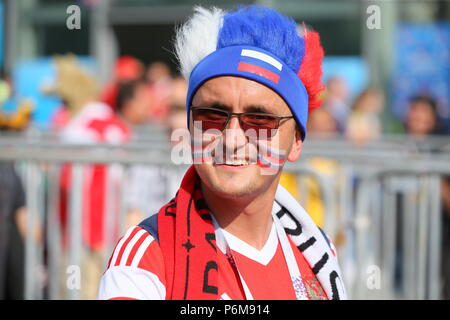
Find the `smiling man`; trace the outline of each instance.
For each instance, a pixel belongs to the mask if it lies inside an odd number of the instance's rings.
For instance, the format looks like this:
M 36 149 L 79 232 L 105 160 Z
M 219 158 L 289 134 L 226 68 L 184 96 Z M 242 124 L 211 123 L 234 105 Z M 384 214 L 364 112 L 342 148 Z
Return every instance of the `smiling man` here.
M 273 10 L 259 6 L 245 6 L 229 13 L 215 8 L 209 10 L 196 6 L 194 15 L 177 31 L 176 50 L 182 74 L 190 82 L 187 97 L 188 124 L 192 139 L 194 165 L 189 168 L 175 197 L 156 214 L 129 230 L 118 242 L 100 284 L 99 299 L 345 299 L 346 295 L 334 248 L 327 236 L 315 224 L 299 204 L 278 182 L 285 161 L 298 161 L 306 134 L 306 123 L 309 112 L 320 105 L 319 95 L 323 88 L 320 81 L 323 52 L 318 34 L 304 27 L 297 28 L 295 22 Z

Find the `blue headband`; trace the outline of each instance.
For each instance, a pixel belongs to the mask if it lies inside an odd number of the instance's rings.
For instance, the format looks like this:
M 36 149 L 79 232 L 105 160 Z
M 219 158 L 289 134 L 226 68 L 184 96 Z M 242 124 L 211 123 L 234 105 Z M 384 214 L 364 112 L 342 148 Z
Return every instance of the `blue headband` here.
M 296 74 L 285 64 L 278 58 L 266 50 L 250 46 L 229 46 L 217 50 L 207 56 L 197 64 L 191 73 L 189 80 L 189 85 L 186 102 L 189 127 L 190 108 L 193 98 L 198 88 L 208 80 L 220 76 L 236 76 L 246 78 L 260 83 L 270 88 L 283 98 L 289 107 L 297 123 L 302 131 L 302 142 L 306 134 L 306 126 L 308 115 L 308 96 L 305 88 L 302 82 Z

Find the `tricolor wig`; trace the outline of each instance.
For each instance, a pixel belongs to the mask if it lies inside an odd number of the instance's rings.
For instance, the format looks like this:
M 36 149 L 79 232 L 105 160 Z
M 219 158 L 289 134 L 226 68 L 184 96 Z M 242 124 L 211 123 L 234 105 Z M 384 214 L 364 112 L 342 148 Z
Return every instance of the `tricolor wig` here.
M 198 6 L 194 8 L 194 15 L 177 30 L 175 42 L 176 55 L 179 62 L 181 73 L 189 83 L 189 89 L 187 102 L 188 108 L 196 89 L 204 82 L 213 76 L 228 75 L 242 76 L 262 83 L 269 86 L 282 96 L 290 107 L 305 135 L 307 114 L 321 105 L 320 97 L 324 87 L 321 81 L 323 51 L 318 33 L 307 29 L 303 23 L 299 28 L 293 20 L 272 9 L 256 5 L 242 6 L 235 11 L 226 12 L 217 8 L 206 9 Z M 223 70 L 215 70 L 219 58 L 227 60 L 229 65 L 235 62 L 237 71 Z M 217 55 L 215 62 L 211 56 Z M 304 93 L 296 93 L 292 91 L 304 91 Z M 301 108 L 297 100 L 302 100 Z

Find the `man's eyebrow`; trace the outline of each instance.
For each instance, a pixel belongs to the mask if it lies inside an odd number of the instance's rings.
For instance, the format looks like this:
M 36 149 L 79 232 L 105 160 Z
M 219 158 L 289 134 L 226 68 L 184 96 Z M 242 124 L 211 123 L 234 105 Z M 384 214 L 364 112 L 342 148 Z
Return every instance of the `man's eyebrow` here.
M 262 105 L 249 105 L 245 107 L 244 108 L 245 112 L 249 112 L 264 113 L 272 114 L 274 112 L 272 111 L 271 111 L 266 107 Z
M 254 104 L 255 105 L 248 105 L 244 107 L 244 112 L 249 112 L 264 113 L 273 114 L 273 111 L 271 111 L 266 107 L 262 105 L 258 105 Z M 205 105 L 201 104 L 202 107 L 208 107 L 225 110 L 231 112 L 232 108 L 229 106 L 219 101 L 212 101 L 214 102 L 210 102 L 203 104 Z
M 231 109 L 231 107 L 221 102 L 217 101 L 214 101 L 206 103 L 202 103 L 198 106 L 204 107 L 208 107 L 212 108 L 221 109 L 228 111 L 232 110 Z

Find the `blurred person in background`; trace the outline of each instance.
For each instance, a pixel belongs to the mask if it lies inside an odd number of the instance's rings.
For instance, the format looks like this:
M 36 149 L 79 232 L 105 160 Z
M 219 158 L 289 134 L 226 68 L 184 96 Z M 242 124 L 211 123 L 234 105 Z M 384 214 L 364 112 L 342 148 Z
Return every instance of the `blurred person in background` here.
M 110 106 L 114 111 L 116 108 L 117 95 L 120 87 L 124 83 L 142 78 L 144 74 L 144 67 L 142 63 L 137 59 L 133 57 L 129 56 L 123 56 L 118 58 L 115 64 L 114 68 L 114 72 L 113 79 L 105 85 L 102 91 L 100 100 Z
M 327 106 L 323 106 L 323 107 L 314 111 L 311 115 L 308 121 L 308 130 L 310 130 L 311 136 L 318 139 L 330 139 L 338 137 L 341 132 L 340 126 L 338 121 L 335 115 Z
M 120 84 L 115 104 L 117 113 L 124 122 L 131 128 L 148 124 L 150 119 L 150 112 L 152 105 L 151 99 L 152 95 L 148 86 L 142 79 L 137 79 Z M 132 130 L 129 134 L 133 135 Z
M 87 71 L 83 69 L 75 55 L 55 56 L 56 80 L 50 92 L 59 96 L 63 102 L 69 116 L 68 123 L 59 131 L 60 139 L 63 143 L 87 145 L 98 144 L 122 144 L 129 140 L 129 131 L 127 126 L 114 112 L 111 107 L 100 101 L 98 86 L 97 82 Z M 97 290 L 96 281 L 101 273 L 103 250 L 105 246 L 105 225 L 107 192 L 108 188 L 117 188 L 121 182 L 121 174 L 113 170 L 108 171 L 106 166 L 102 164 L 93 164 L 83 166 L 83 176 L 82 187 L 83 191 L 82 218 L 83 267 L 81 299 L 93 299 Z M 72 177 L 72 167 L 69 163 L 62 166 L 61 181 L 61 196 L 60 203 L 62 228 L 66 230 L 68 218 L 69 199 Z M 118 209 L 110 208 L 113 216 L 119 214 Z
M 423 95 L 419 95 L 410 99 L 405 119 L 405 130 L 407 135 L 418 140 L 423 139 L 430 135 L 434 135 L 442 133 L 437 108 L 436 101 L 431 97 Z
M 165 122 L 167 131 L 170 138 L 171 144 L 173 146 L 180 142 L 179 136 L 171 136 L 175 131 L 179 129 L 187 129 L 186 122 L 186 98 L 188 87 L 186 80 L 180 76 L 176 76 L 172 82 L 172 90 L 170 96 L 170 108 Z
M 13 163 L 0 161 L 0 166 L 0 300 L 7 299 L 15 300 L 24 299 L 25 245 L 25 240 L 27 236 L 27 216 L 25 192 L 22 181 L 17 172 Z M 8 113 L 4 113 L 2 109 L 4 103 L 9 97 L 11 90 L 9 81 L 4 78 L 0 80 L 0 135 L 13 132 L 17 133 L 26 129 L 30 119 L 32 109 L 28 104 L 22 105 L 15 111 Z M 35 242 L 42 243 L 42 229 L 37 221 L 33 237 Z
M 150 111 L 150 118 L 152 123 L 164 126 L 164 122 L 170 107 L 170 102 L 172 91 L 172 75 L 169 67 L 165 62 L 157 61 L 149 64 L 145 72 L 145 80 L 151 89 L 152 95 L 152 107 Z
M 165 186 L 167 183 L 162 168 L 157 166 L 134 164 L 129 167 L 126 173 L 124 184 L 126 188 L 124 195 L 124 203 L 126 214 L 126 226 L 127 228 L 140 222 L 145 217 L 156 211 L 166 200 Z M 122 120 L 127 124 L 130 129 L 130 141 L 141 144 L 146 142 L 140 139 L 135 129 L 140 126 L 149 124 L 150 118 L 150 111 L 152 107 L 152 94 L 148 85 L 143 78 L 122 83 L 117 94 L 117 99 L 115 103 L 117 113 Z
M 157 212 L 162 205 L 169 200 L 168 195 L 177 190 L 181 181 L 179 170 L 167 170 L 159 166 L 143 165 L 131 165 L 126 175 L 126 182 L 127 190 L 124 201 L 127 214 L 127 227 L 135 225 L 142 221 L 145 217 Z M 122 84 L 117 97 L 117 111 L 121 118 L 132 128 L 149 122 L 149 110 L 152 104 L 150 100 L 152 96 L 146 83 L 141 79 Z M 187 92 L 187 85 L 185 80 L 180 77 L 176 77 L 172 84 L 172 90 L 169 96 L 170 108 L 165 120 L 164 124 L 167 131 L 167 137 L 170 139 L 174 131 L 181 128 L 186 128 L 186 114 L 185 99 Z M 178 143 L 179 141 L 160 141 L 169 146 Z M 131 131 L 131 139 L 138 143 L 147 143 L 143 141 L 133 139 L 133 131 Z
M 348 115 L 350 111 L 350 94 L 346 80 L 338 76 L 331 76 L 328 80 L 326 84 L 326 88 L 327 88 L 323 105 L 332 113 L 334 118 L 337 120 L 338 126 L 342 131 L 345 128 L 347 120 Z
M 13 82 L 8 74 L 1 70 L 0 71 L 0 129 L 3 129 L 3 133 L 13 133 L 18 134 L 25 131 L 29 126 L 32 113 L 35 108 L 35 104 L 33 100 L 28 98 L 20 98 L 15 96 Z
M 171 148 L 180 143 L 187 143 L 177 133 L 181 130 L 188 130 L 186 121 L 187 117 L 186 110 L 186 99 L 188 88 L 187 81 L 181 76 L 176 76 L 172 83 L 172 91 L 170 97 L 170 108 L 166 120 L 166 125 L 170 139 L 170 144 Z M 183 177 L 186 170 L 183 166 L 177 166 L 167 171 L 169 177 L 167 189 L 169 195 L 175 194 L 180 186 Z M 185 146 L 186 150 L 190 150 L 190 144 Z
M 60 134 L 62 142 L 81 144 L 104 143 L 120 144 L 127 141 L 129 135 L 127 127 L 123 121 L 114 113 L 108 105 L 99 101 L 98 85 L 94 77 L 81 67 L 75 55 L 67 55 L 55 57 L 55 61 L 57 77 L 53 87 L 48 91 L 60 97 L 63 103 L 63 107 L 67 110 L 69 117 L 69 122 L 60 130 Z
M 0 162 L 0 300 L 7 299 L 24 299 L 24 267 L 25 265 L 24 246 L 26 234 L 26 218 L 25 195 L 24 189 L 21 180 L 16 171 L 13 163 L 5 162 Z
M 179 75 L 175 76 L 171 82 L 171 89 L 169 97 L 170 107 L 171 112 L 172 110 L 182 108 L 186 108 L 185 103 L 186 105 L 186 96 L 188 88 L 186 80 L 182 77 L 182 76 Z
M 11 94 L 11 89 L 12 83 L 10 78 L 8 74 L 6 74 L 4 70 L 0 68 L 0 110 L 4 109 L 3 108 L 3 104 L 10 98 Z
M 428 151 L 432 154 L 440 152 L 436 147 L 426 141 L 430 136 L 444 134 L 442 123 L 437 110 L 438 110 L 436 101 L 433 97 L 426 95 L 417 95 L 410 99 L 404 122 L 405 132 L 412 139 L 411 143 L 413 148 L 420 148 L 421 150 Z M 442 292 L 442 298 L 446 299 L 450 299 L 450 177 L 444 176 L 441 181 L 442 220 L 442 262 L 441 269 L 443 277 Z
M 164 89 L 168 95 L 169 94 L 172 77 L 171 70 L 167 64 L 161 61 L 156 61 L 149 64 L 145 72 L 145 81 L 149 84 L 159 88 L 167 87 Z
M 442 208 L 443 212 L 442 217 L 442 263 L 441 268 L 443 276 L 442 298 L 450 301 L 450 177 L 448 176 L 443 178 L 441 183 L 442 203 Z
M 348 119 L 345 131 L 345 134 L 348 139 L 358 144 L 363 144 L 369 141 L 377 139 L 381 136 L 383 129 L 381 115 L 384 108 L 384 97 L 381 91 L 372 87 L 368 87 L 360 93 L 360 95 L 355 99 L 351 113 Z

